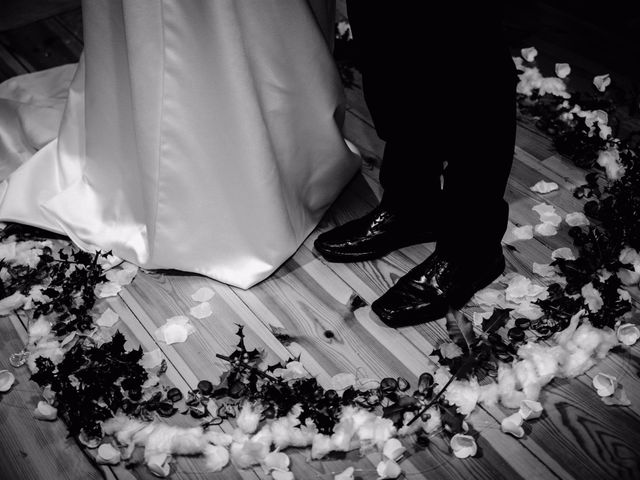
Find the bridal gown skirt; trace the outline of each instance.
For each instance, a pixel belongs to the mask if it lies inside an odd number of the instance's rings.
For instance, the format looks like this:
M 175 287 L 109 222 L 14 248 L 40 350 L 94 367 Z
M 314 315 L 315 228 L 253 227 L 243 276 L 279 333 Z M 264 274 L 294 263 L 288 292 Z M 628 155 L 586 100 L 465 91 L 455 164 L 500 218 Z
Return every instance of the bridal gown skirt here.
M 297 249 L 360 165 L 345 143 L 340 130 L 344 107 L 341 87 L 326 41 L 331 36 L 332 19 L 323 0 L 88 0 L 83 3 L 85 50 L 79 63 L 10 79 L 0 85 L 0 214 L 1 220 L 28 224 L 68 235 L 81 249 L 100 249 L 146 268 L 175 269 L 198 273 L 245 289 L 268 276 Z

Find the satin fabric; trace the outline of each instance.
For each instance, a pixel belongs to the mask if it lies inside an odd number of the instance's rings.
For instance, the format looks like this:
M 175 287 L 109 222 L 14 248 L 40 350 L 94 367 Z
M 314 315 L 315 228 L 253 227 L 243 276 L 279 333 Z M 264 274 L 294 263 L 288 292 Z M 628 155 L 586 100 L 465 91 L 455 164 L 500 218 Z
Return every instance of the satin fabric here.
M 66 234 L 83 249 L 112 250 L 115 255 L 143 267 L 181 270 L 198 273 L 246 289 L 268 276 L 297 249 L 360 165 L 345 143 L 340 130 L 344 111 L 342 88 L 327 45 L 333 26 L 326 2 L 301 0 L 88 0 L 83 2 L 85 49 L 79 63 L 10 79 L 0 85 L 0 174 L 7 178 L 0 185 L 0 218 Z

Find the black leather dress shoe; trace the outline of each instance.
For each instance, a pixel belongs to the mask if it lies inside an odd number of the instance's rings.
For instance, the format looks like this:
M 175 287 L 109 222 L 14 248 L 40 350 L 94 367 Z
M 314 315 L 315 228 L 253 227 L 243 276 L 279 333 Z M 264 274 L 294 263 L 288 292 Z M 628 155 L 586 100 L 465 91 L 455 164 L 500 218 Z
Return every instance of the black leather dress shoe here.
M 505 263 L 501 248 L 497 248 L 487 254 L 478 256 L 472 260 L 458 260 L 451 256 L 437 251 L 405 275 L 383 295 L 372 304 L 372 309 L 385 324 L 394 327 L 404 326 L 427 322 L 444 317 L 450 307 L 461 308 L 479 290 L 487 286 L 504 271 Z
M 401 216 L 386 209 L 379 205 L 373 211 L 361 218 L 337 227 L 318 236 L 314 244 L 317 251 L 327 260 L 333 262 L 350 262 L 370 260 L 381 257 L 394 250 L 411 245 L 433 241 L 435 237 L 434 232 L 409 215 Z

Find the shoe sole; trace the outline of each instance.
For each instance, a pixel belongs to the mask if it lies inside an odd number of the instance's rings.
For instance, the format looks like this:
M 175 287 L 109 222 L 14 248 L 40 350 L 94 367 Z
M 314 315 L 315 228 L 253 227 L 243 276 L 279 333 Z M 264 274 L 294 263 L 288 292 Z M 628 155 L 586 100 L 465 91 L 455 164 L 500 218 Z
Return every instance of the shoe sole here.
M 497 266 L 487 274 L 475 282 L 461 295 L 459 300 L 450 302 L 439 307 L 434 307 L 431 312 L 421 311 L 416 311 L 404 313 L 400 313 L 392 316 L 387 316 L 382 312 L 378 313 L 375 307 L 376 301 L 372 305 L 372 311 L 388 326 L 395 328 L 426 323 L 443 318 L 449 310 L 449 305 L 455 309 L 459 309 L 466 305 L 475 293 L 489 285 L 504 272 L 505 265 L 504 256 Z
M 427 236 L 413 240 L 399 243 L 382 251 L 371 251 L 357 254 L 351 253 L 341 253 L 330 250 L 327 250 L 314 244 L 314 247 L 319 254 L 326 260 L 333 263 L 345 263 L 360 262 L 378 259 L 383 257 L 396 250 L 410 246 L 426 243 L 430 243 L 436 240 L 433 236 Z

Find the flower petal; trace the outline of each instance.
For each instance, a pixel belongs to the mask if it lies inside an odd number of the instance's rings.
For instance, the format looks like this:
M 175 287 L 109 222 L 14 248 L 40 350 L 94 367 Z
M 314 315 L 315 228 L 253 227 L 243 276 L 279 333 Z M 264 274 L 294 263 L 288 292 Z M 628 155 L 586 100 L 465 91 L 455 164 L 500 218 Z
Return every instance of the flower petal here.
M 393 460 L 383 460 L 378 464 L 376 469 L 379 476 L 377 480 L 390 479 L 394 479 L 399 477 L 402 472 L 401 467 Z
M 210 303 L 207 301 L 205 301 L 196 306 L 192 307 L 190 310 L 190 315 L 197 319 L 203 319 L 211 316 L 213 312 Z
M 558 78 L 566 78 L 571 72 L 571 68 L 569 64 L 567 63 L 556 63 L 555 66 L 555 72 Z
M 536 57 L 538 53 L 536 48 L 534 47 L 529 47 L 527 48 L 522 48 L 521 50 L 521 54 L 522 58 L 528 62 L 533 62 Z
M 556 259 L 560 258 L 568 260 L 575 260 L 575 256 L 572 251 L 569 247 L 563 247 L 555 250 L 551 253 L 551 257 L 552 259 Z
M 558 190 L 559 187 L 557 183 L 553 182 L 548 182 L 541 180 L 531 187 L 530 186 L 531 191 L 538 193 L 544 194 L 549 193 L 553 191 Z
M 7 370 L 0 370 L 0 392 L 4 393 L 10 390 L 15 381 L 15 377 L 13 373 Z
M 469 435 L 460 434 L 456 434 L 451 438 L 450 445 L 455 456 L 459 458 L 466 458 L 470 456 L 474 456 L 477 452 L 477 446 L 475 441 L 473 437 Z
M 524 435 L 524 429 L 522 428 L 523 418 L 518 411 L 517 412 L 503 419 L 501 423 L 501 429 L 504 433 L 508 433 L 512 435 L 517 438 L 522 438 Z
M 102 327 L 110 328 L 118 322 L 120 318 L 118 314 L 110 308 L 107 308 L 97 320 L 96 324 Z
M 35 410 L 34 411 L 34 417 L 40 420 L 51 421 L 56 420 L 57 416 L 57 409 L 44 401 L 39 401 Z
M 592 378 L 592 383 L 597 392 L 600 397 L 606 397 L 611 395 L 615 392 L 617 385 L 617 379 L 613 376 L 606 374 L 602 373 L 598 373 Z
M 582 226 L 591 224 L 588 219 L 583 213 L 579 212 L 575 212 L 573 213 L 569 213 L 565 216 L 565 220 L 568 225 L 573 226 Z
M 211 288 L 206 287 L 202 287 L 190 296 L 195 302 L 205 302 L 210 300 L 216 294 Z
M 334 476 L 334 480 L 354 480 L 354 471 L 355 471 L 354 467 L 351 466 L 347 468 L 342 472 Z
M 538 418 L 542 415 L 543 409 L 541 403 L 531 400 L 524 399 L 521 403 L 519 413 L 523 420 L 530 420 Z
M 528 240 L 533 238 L 533 225 L 525 225 L 521 226 L 512 228 L 512 233 L 516 240 Z
M 602 74 L 604 75 L 599 75 L 594 77 L 593 82 L 594 86 L 601 92 L 604 92 L 606 89 L 611 83 L 611 79 L 609 74 Z
M 104 443 L 99 446 L 97 452 L 96 460 L 98 464 L 112 465 L 116 465 L 120 462 L 121 458 L 121 452 L 109 443 Z
M 397 438 L 389 438 L 385 443 L 383 449 L 383 454 L 387 459 L 397 461 L 404 453 L 407 450 Z
M 635 325 L 626 323 L 619 326 L 616 333 L 619 341 L 623 344 L 629 346 L 633 345 L 637 342 L 640 337 L 640 329 Z

